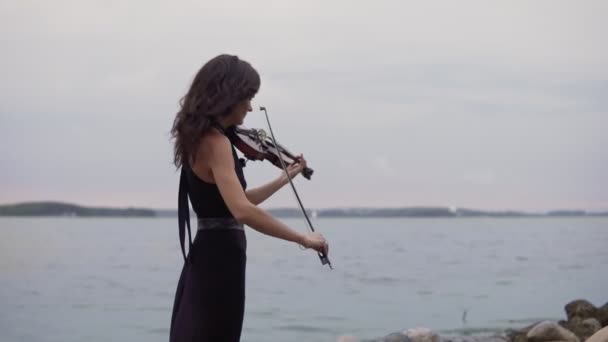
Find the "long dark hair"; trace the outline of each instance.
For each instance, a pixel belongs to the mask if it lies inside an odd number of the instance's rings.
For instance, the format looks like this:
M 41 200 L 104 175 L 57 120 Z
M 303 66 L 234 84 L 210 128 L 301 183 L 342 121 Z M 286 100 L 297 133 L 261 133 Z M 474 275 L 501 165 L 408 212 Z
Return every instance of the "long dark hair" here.
M 187 93 L 180 101 L 180 109 L 176 114 L 171 131 L 171 135 L 174 140 L 174 163 L 177 168 L 190 161 L 195 159 L 200 138 L 211 126 L 215 122 L 231 113 L 234 107 L 242 101 L 251 98 L 258 92 L 260 85 L 260 78 L 258 73 L 248 62 L 244 61 L 233 55 L 222 54 L 208 61 L 197 73 Z

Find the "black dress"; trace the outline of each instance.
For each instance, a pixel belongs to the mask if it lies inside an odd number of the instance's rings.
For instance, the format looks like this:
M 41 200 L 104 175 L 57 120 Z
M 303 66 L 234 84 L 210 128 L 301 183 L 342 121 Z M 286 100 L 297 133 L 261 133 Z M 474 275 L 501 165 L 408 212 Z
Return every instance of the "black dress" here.
M 186 257 L 184 245 L 186 227 L 190 238 L 189 212 L 187 204 L 188 196 L 199 219 L 217 218 L 227 220 L 234 219 L 222 198 L 216 185 L 204 181 L 197 176 L 188 165 L 183 165 L 180 181 L 180 190 L 178 211 L 181 247 L 185 262 L 179 280 L 175 296 L 170 332 L 170 342 L 239 341 L 243 323 L 245 300 L 246 238 L 243 229 L 199 229 Z M 246 185 L 241 162 L 238 158 L 234 147 L 232 147 L 236 173 L 244 190 Z

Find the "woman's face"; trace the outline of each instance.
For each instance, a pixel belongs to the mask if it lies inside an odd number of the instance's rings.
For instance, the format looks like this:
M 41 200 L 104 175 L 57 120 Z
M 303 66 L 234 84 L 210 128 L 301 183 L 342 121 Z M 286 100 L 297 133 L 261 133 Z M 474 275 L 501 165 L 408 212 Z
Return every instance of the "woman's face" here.
M 252 111 L 251 100 L 253 99 L 247 99 L 242 101 L 236 106 L 234 108 L 232 115 L 234 119 L 234 121 L 233 119 L 235 125 L 242 125 L 247 114 L 247 113 Z

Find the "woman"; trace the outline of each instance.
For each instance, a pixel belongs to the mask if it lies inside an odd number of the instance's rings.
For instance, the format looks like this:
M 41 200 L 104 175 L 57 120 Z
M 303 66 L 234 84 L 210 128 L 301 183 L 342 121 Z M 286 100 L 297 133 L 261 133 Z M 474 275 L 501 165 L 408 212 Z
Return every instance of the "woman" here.
M 245 292 L 246 240 L 243 227 L 247 225 L 267 235 L 293 242 L 320 252 L 328 253 L 328 244 L 322 235 L 317 233 L 303 234 L 291 229 L 257 206 L 287 183 L 287 175 L 283 172 L 280 177 L 261 187 L 247 190 L 242 167 L 235 150 L 226 134 L 234 126 L 242 124 L 247 113 L 251 111 L 251 100 L 260 88 L 260 77 L 251 65 L 235 56 L 220 55 L 207 62 L 196 75 L 189 90 L 181 102 L 181 109 L 176 115 L 171 132 L 174 139 L 174 164 L 182 169 L 180 184 L 180 235 L 185 262 L 177 287 L 171 323 L 170 342 L 199 341 L 239 341 L 243 323 Z M 183 244 L 184 228 L 188 213 L 187 200 L 188 196 L 198 219 L 198 231 L 186 257 Z M 290 165 L 287 171 L 292 178 L 300 173 L 307 165 L 303 157 L 298 162 Z

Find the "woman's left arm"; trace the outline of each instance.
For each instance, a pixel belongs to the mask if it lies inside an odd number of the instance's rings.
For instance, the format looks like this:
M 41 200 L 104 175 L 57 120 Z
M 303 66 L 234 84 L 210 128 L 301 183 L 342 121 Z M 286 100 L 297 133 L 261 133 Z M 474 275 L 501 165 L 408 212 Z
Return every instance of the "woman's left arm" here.
M 289 182 L 287 174 L 283 171 L 279 177 L 270 182 L 258 187 L 246 190 L 246 195 L 250 202 L 257 205 L 263 202 Z M 306 161 L 301 155 L 296 163 L 287 166 L 287 171 L 292 179 L 300 173 L 306 166 Z

